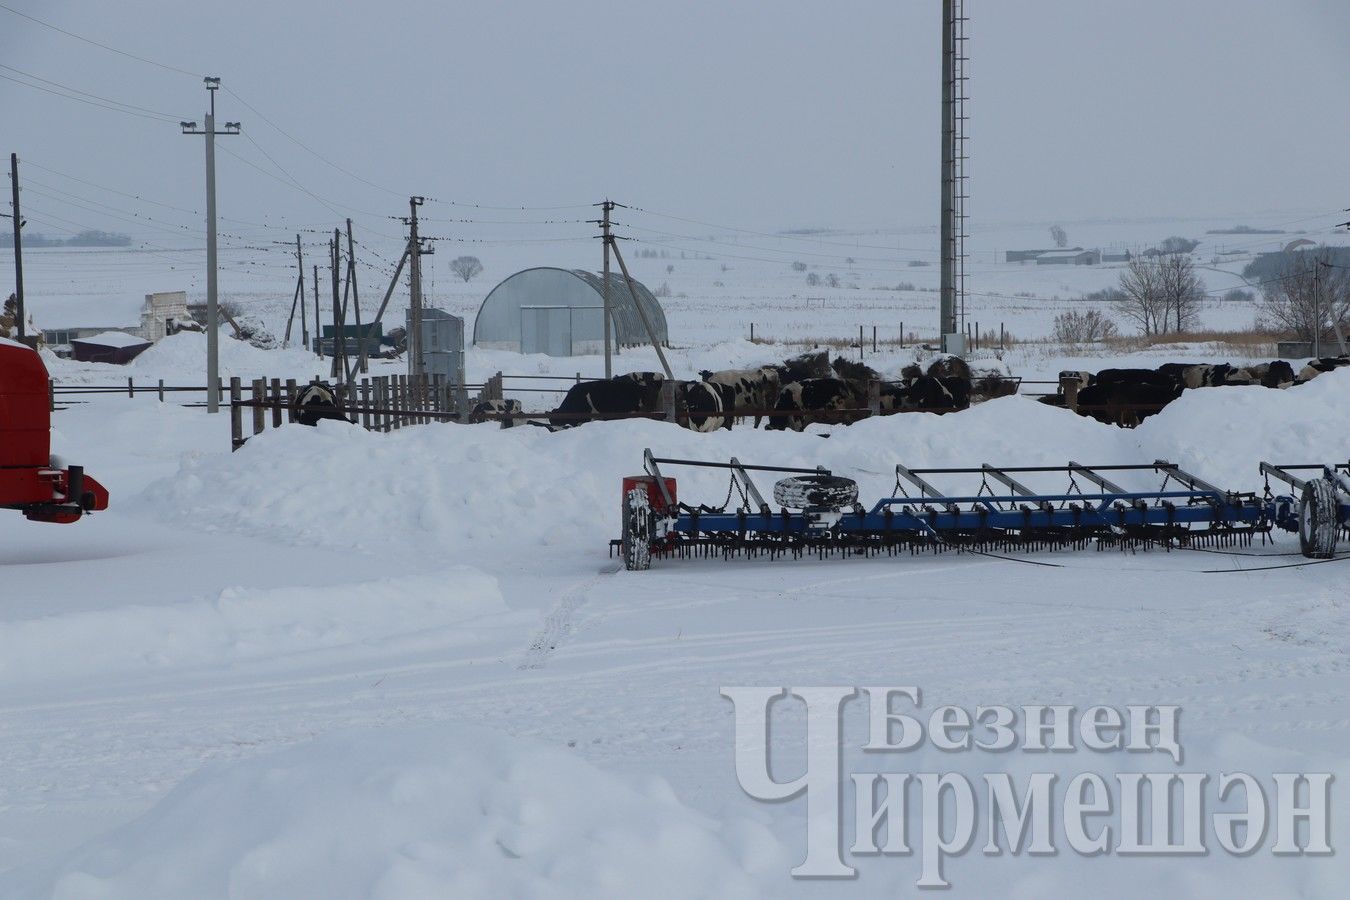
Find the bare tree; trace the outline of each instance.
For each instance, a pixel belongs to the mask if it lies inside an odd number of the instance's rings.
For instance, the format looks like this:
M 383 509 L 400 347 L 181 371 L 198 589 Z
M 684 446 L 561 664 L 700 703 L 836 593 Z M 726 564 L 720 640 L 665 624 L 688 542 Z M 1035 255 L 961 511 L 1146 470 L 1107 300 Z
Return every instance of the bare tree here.
M 1120 277 L 1120 289 L 1122 296 L 1113 304 L 1117 313 L 1135 324 L 1145 336 L 1185 330 L 1198 324 L 1200 308 L 1205 296 L 1203 281 L 1196 275 L 1194 265 L 1188 255 L 1140 256 L 1131 259 Z
M 1161 253 L 1166 254 L 1181 254 L 1190 253 L 1199 245 L 1200 241 L 1177 236 L 1171 236 L 1162 241 L 1158 248 Z
M 1143 335 L 1150 336 L 1161 331 L 1164 309 L 1162 298 L 1160 268 L 1156 259 L 1136 256 L 1128 264 L 1120 276 L 1120 291 L 1122 295 L 1113 305 L 1116 312 L 1125 319 L 1135 324 Z
M 814 272 L 809 272 L 806 277 L 806 282 L 808 286 L 819 286 L 821 282 L 820 276 Z
M 1325 247 L 1314 251 L 1306 251 L 1293 254 L 1281 275 L 1263 285 L 1263 296 L 1258 305 L 1258 326 L 1290 333 L 1300 340 L 1312 341 L 1321 321 L 1321 337 L 1325 339 L 1334 322 L 1343 334 L 1350 332 L 1350 278 L 1346 269 L 1330 265 Z
M 1056 342 L 1073 344 L 1105 341 L 1117 336 L 1118 330 L 1114 322 L 1099 310 L 1090 309 L 1082 312 L 1076 311 L 1066 311 L 1055 316 L 1053 338 Z
M 1067 234 L 1062 226 L 1057 224 L 1050 227 L 1050 232 L 1051 236 L 1057 248 L 1066 248 L 1068 241 Z
M 463 282 L 468 282 L 484 270 L 481 262 L 476 256 L 461 256 L 451 260 L 450 267 L 452 272 L 462 278 Z
M 840 283 L 838 276 L 834 273 L 829 273 L 826 277 L 826 285 L 832 288 L 838 288 Z
M 0 338 L 11 338 L 17 333 L 15 326 L 17 322 L 17 295 L 13 293 L 5 300 L 2 311 L 0 311 Z
M 1193 261 L 1188 255 L 1178 254 L 1164 257 L 1158 260 L 1163 300 L 1162 332 L 1174 331 L 1181 332 L 1198 326 L 1200 310 L 1205 298 L 1205 285 L 1196 273 Z

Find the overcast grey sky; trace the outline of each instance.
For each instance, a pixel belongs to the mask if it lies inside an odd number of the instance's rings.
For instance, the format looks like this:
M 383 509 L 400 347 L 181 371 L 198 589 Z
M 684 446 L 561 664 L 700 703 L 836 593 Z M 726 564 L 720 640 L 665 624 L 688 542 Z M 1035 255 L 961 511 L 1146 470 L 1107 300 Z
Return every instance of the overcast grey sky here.
M 114 47 L 197 73 L 215 74 L 261 113 L 330 160 L 393 193 L 366 185 L 310 155 L 228 94 L 219 96 L 221 119 L 240 119 L 249 137 L 221 139 L 229 149 L 275 174 L 263 150 L 307 189 L 375 224 L 374 214 L 399 214 L 408 192 L 493 205 L 555 206 L 594 201 L 604 196 L 692 218 L 757 227 L 932 224 L 937 218 L 940 17 L 938 0 L 599 2 L 595 0 L 347 4 L 250 0 L 201 4 L 170 0 L 0 0 L 4 4 Z M 975 222 L 1220 214 L 1349 207 L 1350 2 L 1343 0 L 970 0 L 971 214 Z M 0 79 L 5 153 L 115 189 L 196 210 L 201 206 L 202 139 L 180 136 L 177 124 L 103 110 Z M 92 93 L 200 122 L 206 99 L 199 78 L 146 65 L 54 32 L 0 9 L 0 66 Z M 222 215 L 259 221 L 334 222 L 334 212 L 300 190 L 221 155 Z M 32 206 L 80 223 L 133 231 L 126 223 L 33 197 Z M 129 212 L 152 208 L 50 181 Z

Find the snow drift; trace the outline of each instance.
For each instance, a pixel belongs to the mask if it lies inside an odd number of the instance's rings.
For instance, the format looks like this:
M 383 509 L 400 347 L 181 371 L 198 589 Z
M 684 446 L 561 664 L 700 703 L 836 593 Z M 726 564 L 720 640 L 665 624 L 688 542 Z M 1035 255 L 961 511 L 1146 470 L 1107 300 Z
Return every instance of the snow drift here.
M 326 735 L 310 743 L 243 761 L 209 766 L 179 785 L 145 815 L 78 850 L 49 873 L 18 889 L 26 896 L 112 900 L 313 897 L 340 900 L 451 897 L 732 898 L 758 896 L 750 876 L 784 864 L 783 852 L 767 829 L 745 821 L 724 828 L 680 805 L 664 780 L 651 777 L 635 787 L 565 751 L 455 724 Z

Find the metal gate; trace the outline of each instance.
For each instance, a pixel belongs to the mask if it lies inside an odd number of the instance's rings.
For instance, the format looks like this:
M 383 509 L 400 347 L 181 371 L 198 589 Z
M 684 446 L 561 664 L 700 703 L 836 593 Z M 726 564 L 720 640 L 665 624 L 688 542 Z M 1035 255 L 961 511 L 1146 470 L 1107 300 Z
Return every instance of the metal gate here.
M 436 308 L 424 308 L 422 312 L 422 327 L 421 344 L 424 368 L 428 376 L 443 375 L 448 383 L 462 385 L 464 381 L 464 319 Z M 408 326 L 411 330 L 411 309 L 408 313 Z

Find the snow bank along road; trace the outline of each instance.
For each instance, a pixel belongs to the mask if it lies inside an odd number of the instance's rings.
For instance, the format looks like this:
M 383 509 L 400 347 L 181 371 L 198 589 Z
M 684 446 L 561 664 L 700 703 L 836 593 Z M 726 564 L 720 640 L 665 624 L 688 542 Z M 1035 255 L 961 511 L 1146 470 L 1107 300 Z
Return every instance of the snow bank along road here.
M 1350 454 L 1350 371 L 1287 391 L 1230 388 L 1190 392 L 1135 431 L 1123 431 L 1013 397 L 951 416 L 905 415 L 801 434 L 740 431 L 702 436 L 654 422 L 597 423 L 558 435 L 530 428 L 424 426 L 381 436 L 334 424 L 267 432 L 236 454 L 226 454 L 228 419 L 158 404 L 94 403 L 59 415 L 57 451 L 82 462 L 113 490 L 113 510 L 66 529 L 0 519 L 0 748 L 0 896 L 127 897 L 378 896 L 894 896 L 913 890 L 920 862 L 913 856 L 850 859 L 860 876 L 845 882 L 793 882 L 787 874 L 806 852 L 803 802 L 758 804 L 737 786 L 726 685 L 920 685 L 926 705 L 1179 704 L 1187 771 L 1329 771 L 1344 780 L 1350 723 L 1350 573 L 1344 563 L 1260 571 L 1288 560 L 1181 551 L 1051 553 L 1055 569 L 968 555 L 820 560 L 659 561 L 649 573 L 618 572 L 605 547 L 616 532 L 620 477 L 638 471 L 644 446 L 671 455 L 826 467 L 858 479 L 867 499 L 889 491 L 894 466 L 1175 461 L 1228 488 L 1260 489 L 1256 462 L 1343 459 Z M 1095 894 L 1343 896 L 1350 866 L 1338 857 L 1081 858 L 982 855 L 982 843 L 945 866 L 956 896 L 1080 894 L 1087 877 Z M 780 780 L 802 766 L 802 711 L 785 704 L 772 751 Z M 681 474 L 681 497 L 719 504 L 727 491 L 721 472 Z M 1008 766 L 1071 773 L 1119 762 L 1057 754 Z M 969 770 L 999 762 L 931 753 L 893 766 Z M 846 712 L 846 771 L 858 771 L 866 713 Z M 1347 810 L 1333 789 L 1333 843 Z M 1297 550 L 1289 537 L 1253 553 Z

